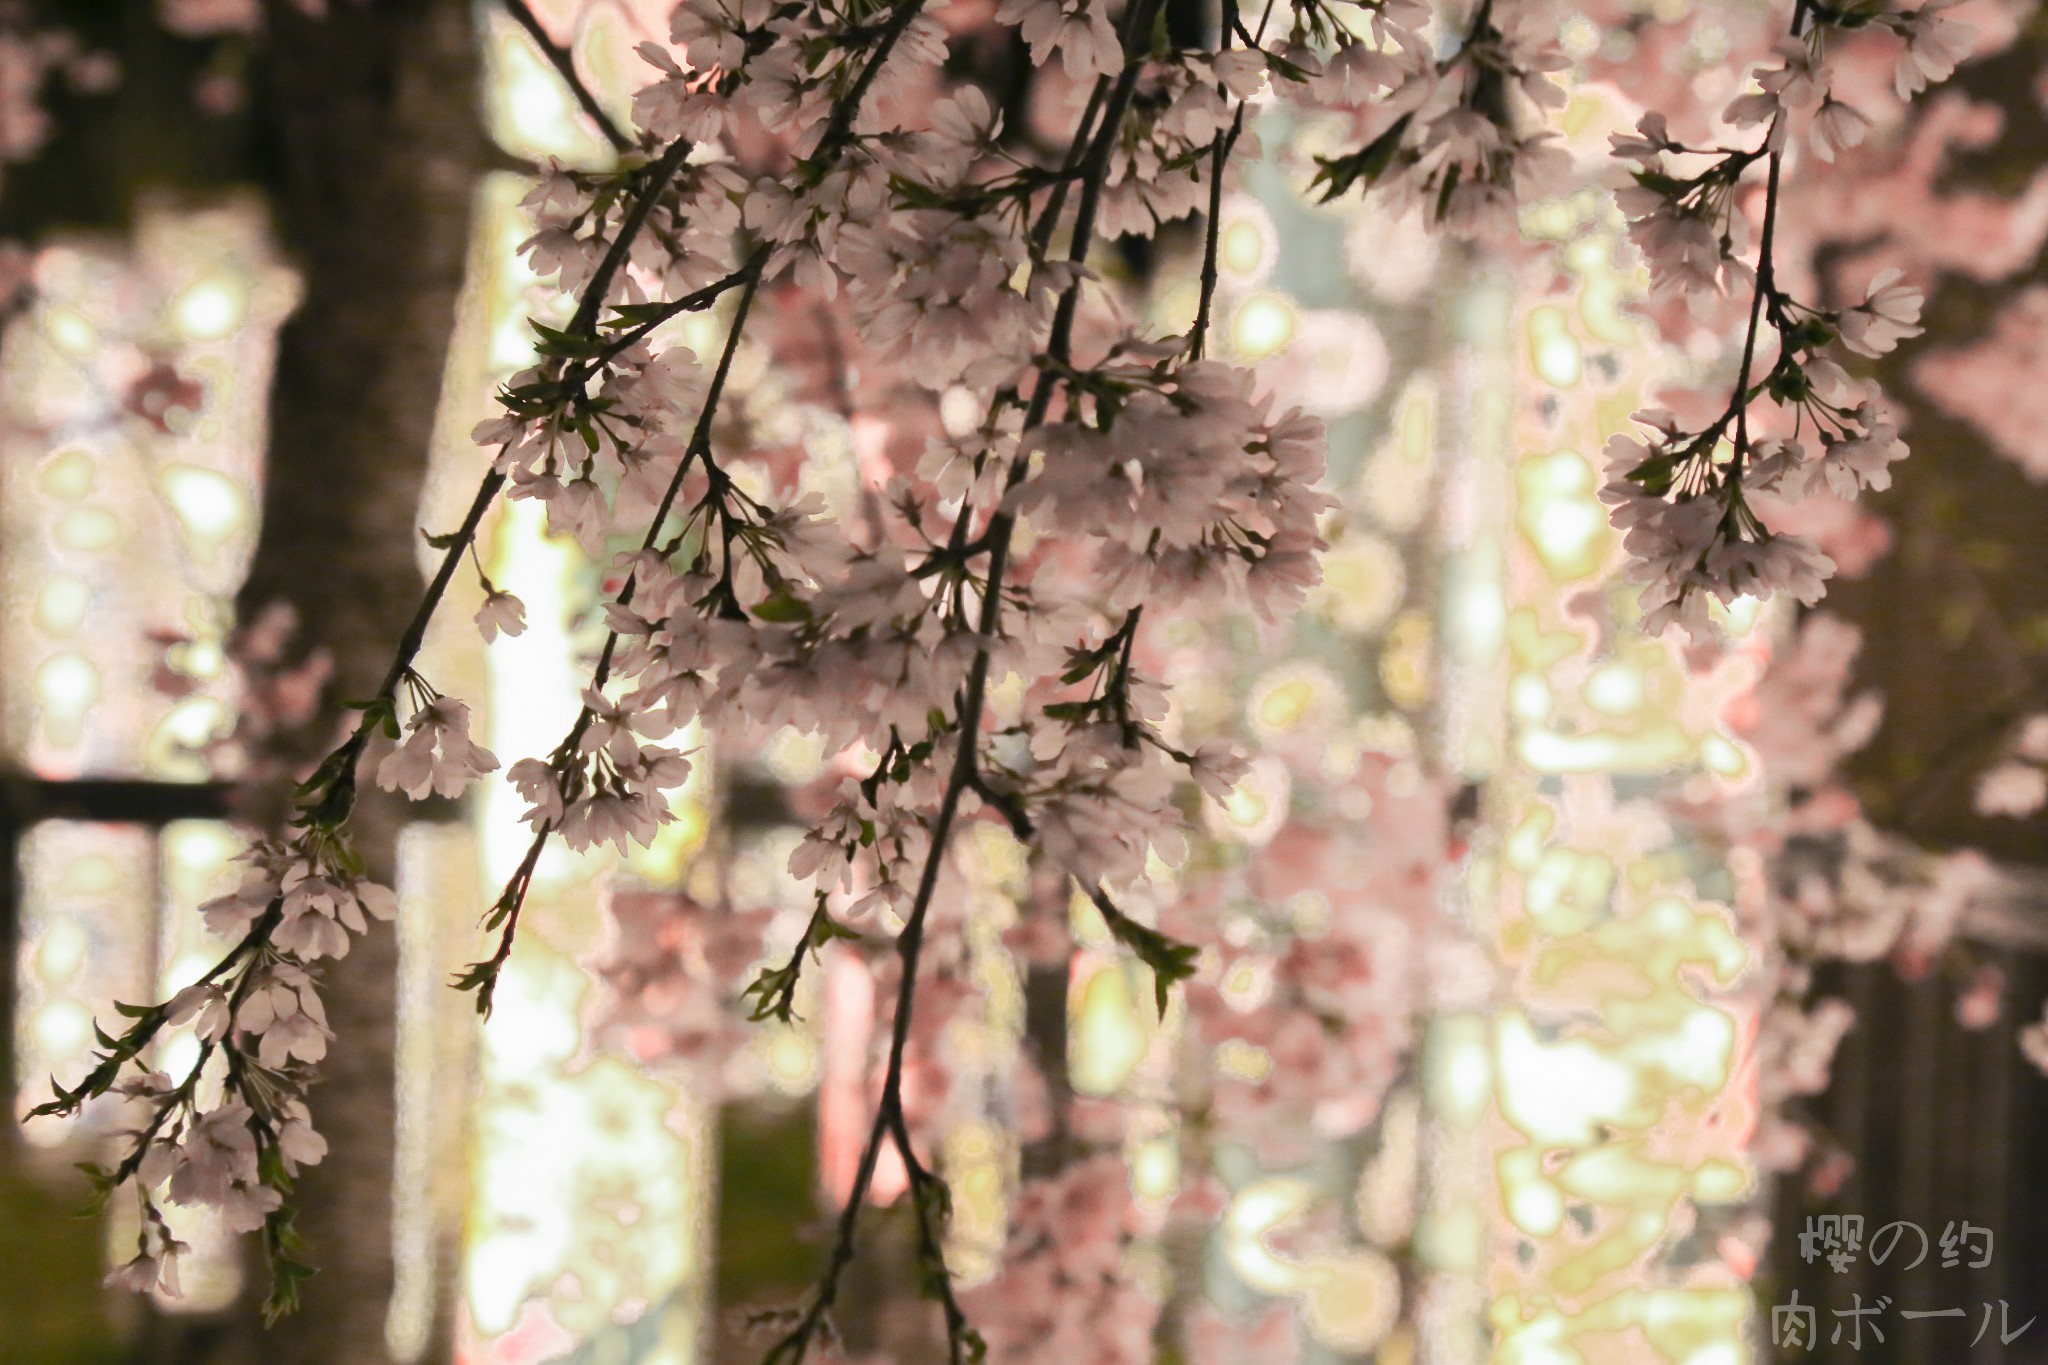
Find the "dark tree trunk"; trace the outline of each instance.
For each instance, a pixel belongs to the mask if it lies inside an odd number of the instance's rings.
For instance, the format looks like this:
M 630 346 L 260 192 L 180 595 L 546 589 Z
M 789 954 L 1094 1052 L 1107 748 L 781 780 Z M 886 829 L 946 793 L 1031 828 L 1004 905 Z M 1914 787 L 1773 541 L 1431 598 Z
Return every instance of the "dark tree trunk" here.
M 1872 743 L 1849 762 L 1857 793 L 1875 821 L 1932 848 L 1975 847 L 2009 863 L 2048 865 L 2048 811 L 2023 819 L 1983 816 L 1973 808 L 1976 778 L 2008 751 L 2013 732 L 2025 717 L 2048 710 L 2048 566 L 2040 529 L 2048 515 L 2048 488 L 1995 448 L 1978 428 L 1944 412 L 1912 378 L 1916 361 L 1948 347 L 1978 343 L 2009 299 L 2048 280 L 2048 254 L 2006 279 L 1983 281 L 1952 273 L 1935 280 L 1926 316 L 1927 335 L 1903 346 L 1877 367 L 1886 392 L 1908 415 L 1906 437 L 1914 456 L 1897 467 L 1892 489 L 1868 498 L 1869 507 L 1892 523 L 1895 545 L 1866 578 L 1834 584 L 1823 608 L 1847 617 L 1865 632 L 1856 681 L 1882 694 L 1886 715 Z M 2039 172 L 2048 116 L 2034 92 L 2048 52 L 2048 34 L 2035 25 L 1996 58 L 1963 67 L 1943 99 L 1966 97 L 1999 111 L 2001 134 L 1987 146 L 1959 150 L 1940 192 L 2015 195 Z M 1863 286 L 1861 276 L 1835 281 L 1843 295 Z
M 265 76 L 259 92 L 280 235 L 304 278 L 305 301 L 280 334 L 260 544 L 242 597 L 243 616 L 278 601 L 296 610 L 302 648 L 327 650 L 335 665 L 329 702 L 373 693 L 420 592 L 415 517 L 468 248 L 472 196 L 487 153 L 478 92 L 478 48 L 467 0 L 348 0 L 315 21 L 287 2 L 269 5 Z M 331 1153 L 304 1181 L 301 1226 L 320 1268 L 297 1315 L 266 1334 L 256 1352 L 265 1365 L 377 1365 L 389 1358 L 384 1332 L 393 1274 L 391 1226 L 394 1131 L 395 935 L 380 926 L 327 971 L 325 997 L 336 1040 L 312 1106 Z M 355 814 L 356 839 L 375 877 L 389 880 L 402 805 L 368 789 Z M 441 1292 L 429 1358 L 447 1354 L 449 1294 Z

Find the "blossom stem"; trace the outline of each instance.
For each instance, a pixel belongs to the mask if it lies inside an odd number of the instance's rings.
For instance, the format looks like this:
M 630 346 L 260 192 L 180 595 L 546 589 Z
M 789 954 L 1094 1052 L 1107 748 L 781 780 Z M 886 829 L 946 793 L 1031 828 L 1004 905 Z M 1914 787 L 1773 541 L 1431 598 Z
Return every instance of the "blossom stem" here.
M 903 0 L 892 12 L 889 19 L 880 31 L 875 49 L 852 87 L 838 99 L 816 148 L 799 166 L 807 181 L 814 184 L 829 170 L 833 160 L 852 135 L 852 126 L 867 92 L 881 71 L 898 40 L 924 7 L 925 0 Z
M 395 650 L 393 661 L 374 700 L 393 703 L 424 642 L 426 632 L 465 554 L 476 537 L 483 518 L 503 488 L 507 476 L 493 467 L 482 479 L 463 520 L 446 550 Z M 566 330 L 573 335 L 594 336 L 595 322 L 610 286 L 659 197 L 681 167 L 692 145 L 679 138 L 649 170 L 645 187 L 629 209 Z M 353 802 L 356 763 L 376 729 L 376 712 L 369 709 L 341 749 L 337 776 L 313 811 L 313 820 L 334 826 L 345 821 Z
M 457 982 L 458 986 L 474 986 L 478 993 L 477 1011 L 487 1019 L 490 1014 L 498 977 L 511 952 L 525 898 L 540 856 L 555 825 L 546 821 L 536 832 L 526 852 L 494 909 L 504 912 L 499 942 L 491 958 L 470 968 Z
M 135 1141 L 131 1151 L 113 1173 L 115 1184 L 126 1180 L 136 1174 L 157 1134 L 172 1113 L 189 1101 L 214 1045 L 208 1042 L 202 1048 L 185 1080 L 175 1089 L 163 1098 L 147 1125 L 134 1134 Z
M 1003 792 L 992 785 L 983 774 L 977 771 L 970 776 L 969 787 L 979 798 L 996 810 L 1020 841 L 1028 841 L 1034 834 L 1034 826 L 1021 802 L 1015 794 Z
M 596 323 L 614 280 L 661 194 L 680 171 L 695 144 L 685 138 L 677 138 L 647 170 L 647 185 L 634 199 L 614 239 L 587 286 L 567 331 L 580 336 L 594 336 Z
M 737 305 L 703 405 L 682 462 L 669 481 L 641 545 L 642 551 L 651 550 L 680 490 L 685 475 L 693 460 L 713 466 L 711 435 L 716 412 L 732 368 L 751 308 L 756 298 L 767 257 L 767 247 L 758 247 L 738 274 L 744 276 L 744 288 Z M 621 604 L 629 603 L 633 585 L 630 580 L 622 590 Z M 608 643 L 617 641 L 617 633 L 613 632 Z
M 154 1006 L 117 1040 L 117 1045 L 87 1077 L 71 1090 L 57 1089 L 53 1098 L 29 1112 L 31 1117 L 74 1114 L 84 1101 L 102 1092 L 117 1078 L 120 1068 L 139 1056 L 169 1021 L 169 1009 L 161 1004 Z M 278 898 L 235 945 L 192 984 L 201 986 L 217 979 L 266 939 L 281 916 L 282 900 Z
M 442 559 L 401 636 L 382 684 L 348 737 L 321 761 L 295 824 L 302 849 L 312 863 L 347 868 L 354 861 L 340 835 L 353 809 L 357 766 L 373 735 L 393 717 L 399 689 L 414 677 L 413 666 L 431 620 L 506 478 L 493 467 L 483 478 L 458 531 L 446 543 Z M 274 1147 L 278 1137 L 262 1095 L 253 1094 L 243 1052 L 232 1039 L 237 1011 L 257 978 L 253 966 L 263 952 L 275 953 L 270 941 L 283 921 L 284 895 L 279 891 L 240 940 L 194 984 L 206 984 L 239 967 L 240 974 L 230 995 L 227 1026 L 221 1040 L 202 1048 L 200 1065 L 217 1045 L 228 1059 L 227 1089 L 264 1102 L 251 1104 L 251 1123 L 260 1149 Z M 691 145 L 679 139 L 651 167 L 635 174 L 640 187 L 569 326 L 570 333 L 594 338 L 596 319 L 611 285 L 658 199 L 684 163 Z M 58 1090 L 34 1113 L 72 1114 L 89 1098 L 106 1092 L 125 1066 L 133 1064 L 170 1018 L 167 1006 L 159 1003 L 140 1015 L 135 1026 L 117 1039 L 79 1087 Z M 305 1268 L 285 1263 L 291 1208 L 287 1201 L 265 1219 L 265 1240 L 274 1282 L 268 1312 L 286 1311 L 296 1300 L 294 1280 Z M 184 1084 L 158 1103 L 152 1120 L 115 1171 L 114 1185 L 135 1177 L 156 1133 L 181 1104 L 188 1103 L 201 1066 L 196 1065 Z
M 1759 248 L 1759 261 L 1741 360 L 1732 396 L 1735 427 L 1735 455 L 1730 467 L 1730 482 L 1739 481 L 1749 448 L 1747 413 L 1751 402 L 1750 383 L 1766 296 L 1773 290 L 1772 250 L 1781 176 L 1782 153 L 1772 152 L 1769 156 L 1765 206 Z

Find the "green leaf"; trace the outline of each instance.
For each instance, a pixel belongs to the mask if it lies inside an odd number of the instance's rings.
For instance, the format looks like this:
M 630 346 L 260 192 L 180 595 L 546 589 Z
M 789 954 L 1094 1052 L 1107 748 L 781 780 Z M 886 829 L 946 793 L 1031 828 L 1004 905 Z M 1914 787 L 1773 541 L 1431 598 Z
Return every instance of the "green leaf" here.
M 293 1184 L 284 1168 L 282 1152 L 274 1143 L 266 1143 L 258 1148 L 258 1170 L 260 1183 L 274 1189 L 287 1192 Z
M 362 855 L 351 845 L 344 843 L 338 843 L 331 846 L 330 858 L 336 869 L 358 879 L 366 873 L 366 865 Z
M 90 1162 L 75 1163 L 75 1168 L 85 1174 L 94 1190 L 84 1205 L 77 1210 L 75 1216 L 83 1218 L 96 1216 L 104 1210 L 119 1181 L 116 1174 Z
M 300 1305 L 299 1282 L 316 1274 L 313 1267 L 283 1256 L 275 1256 L 270 1262 L 271 1286 L 262 1308 L 262 1314 L 266 1327 L 273 1326 L 284 1317 L 296 1312 Z
M 1663 172 L 1640 167 L 1631 172 L 1639 185 L 1667 198 L 1679 195 L 1688 188 L 1688 182 Z
M 808 604 L 791 594 L 786 587 L 778 587 L 774 592 L 753 607 L 752 614 L 760 620 L 781 624 L 807 621 L 812 618 L 812 611 Z
M 480 988 L 497 974 L 497 963 L 487 960 L 469 964 L 460 972 L 456 973 L 450 983 L 453 989 L 466 991 Z
M 1310 188 L 1325 187 L 1320 202 L 1330 202 L 1347 192 L 1356 184 L 1373 185 L 1392 164 L 1401 147 L 1402 140 L 1413 119 L 1413 114 L 1405 114 L 1380 135 L 1358 151 L 1337 157 L 1317 157 L 1319 168 Z
M 604 342 L 597 337 L 579 335 L 551 328 L 534 320 L 531 325 L 539 338 L 538 352 L 545 357 L 567 359 L 582 359 L 596 354 L 603 349 Z
M 808 947 L 815 952 L 834 939 L 858 943 L 864 938 L 859 932 L 823 913 L 814 917 L 811 933 L 808 937 Z
M 1270 73 L 1285 79 L 1299 83 L 1307 81 L 1309 77 L 1306 69 L 1270 51 L 1261 50 L 1260 54 L 1264 59 Z
M 302 1253 L 308 1249 L 305 1239 L 296 1231 L 295 1223 L 287 1222 L 275 1230 L 274 1237 L 277 1245 L 286 1252 L 295 1253 Z
M 492 1010 L 496 985 L 502 963 L 494 959 L 472 963 L 452 978 L 450 985 L 458 991 L 475 991 L 477 996 L 476 1009 L 479 1015 L 488 1019 Z
M 1794 365 L 1772 374 L 1765 383 L 1766 390 L 1775 401 L 1788 405 L 1800 403 L 1811 394 L 1811 384 L 1803 370 Z
M 663 321 L 672 305 L 668 303 L 654 302 L 648 303 L 611 305 L 608 310 L 612 317 L 630 328 Z
M 342 766 L 342 756 L 337 753 L 331 755 L 305 780 L 294 789 L 294 795 L 301 797 L 311 796 L 330 785 Z
M 1157 1011 L 1162 1020 L 1166 1011 L 1171 988 L 1181 981 L 1191 978 L 1195 973 L 1195 963 L 1199 950 L 1190 944 L 1174 943 L 1164 959 L 1151 962 L 1153 968 Z
M 1105 922 L 1115 938 L 1129 949 L 1153 971 L 1157 1009 L 1163 1019 L 1172 986 L 1194 976 L 1200 951 L 1196 945 L 1183 942 L 1141 924 L 1109 906 L 1104 915 Z M 1098 909 L 1103 909 L 1104 902 L 1097 900 Z
M 1836 340 L 1836 331 L 1817 318 L 1809 318 L 1803 320 L 1782 334 L 1782 349 L 1788 354 L 1817 351 Z
M 1679 462 L 1676 456 L 1669 454 L 1659 454 L 1646 459 L 1629 471 L 1626 477 L 1631 481 L 1642 485 L 1647 492 L 1661 496 L 1670 490 Z
M 493 903 L 482 920 L 481 928 L 486 932 L 494 931 L 500 928 L 516 907 L 517 902 L 507 895 Z
M 793 1022 L 793 998 L 799 971 L 800 958 L 793 958 L 791 962 L 779 967 L 764 968 L 742 993 L 742 999 L 752 998 L 756 1001 L 749 1014 L 750 1021 L 761 1022 L 771 1018 L 786 1024 Z

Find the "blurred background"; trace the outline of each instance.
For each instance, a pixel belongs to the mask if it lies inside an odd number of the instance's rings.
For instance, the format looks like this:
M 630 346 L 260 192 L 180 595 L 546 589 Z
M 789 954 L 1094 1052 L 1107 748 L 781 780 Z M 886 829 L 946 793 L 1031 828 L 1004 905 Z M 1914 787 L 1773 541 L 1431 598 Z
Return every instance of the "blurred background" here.
M 1220 349 L 1331 426 L 1332 549 L 1307 613 L 1283 630 L 1224 620 L 1177 625 L 1155 664 L 1186 707 L 1235 726 L 1257 757 L 1168 889 L 1217 927 L 1198 990 L 1156 1018 L 1149 981 L 1006 837 L 977 825 L 960 854 L 974 897 L 937 982 L 958 997 L 924 1062 L 956 1203 L 953 1263 L 974 1283 L 1003 1265 L 1019 1185 L 1103 1152 L 1125 1163 L 1133 1210 L 1121 1260 L 1158 1362 L 1737 1362 L 1778 1356 L 1987 1363 L 2046 1359 L 2048 1255 L 2048 1037 L 2048 841 L 2026 722 L 2048 709 L 2048 317 L 2047 28 L 2027 8 L 1970 0 L 1984 54 L 1836 166 L 1805 166 L 1785 215 L 1786 265 L 1833 298 L 1895 264 L 1929 289 L 1928 332 L 1882 366 L 1916 452 L 1885 495 L 1800 509 L 1844 571 L 1819 614 L 1733 610 L 1718 649 L 1643 638 L 1597 491 L 1601 446 L 1635 408 L 1725 369 L 1724 333 L 1650 307 L 1600 170 L 1607 138 L 1674 83 L 1719 108 L 1782 17 L 1758 5 L 1660 0 L 1561 13 L 1580 187 L 1528 212 L 1525 252 L 1477 252 L 1357 202 L 1315 205 L 1302 191 L 1333 131 L 1272 107 L 1221 223 Z M 260 1328 L 247 1248 L 196 1218 L 183 1299 L 138 1299 L 100 1285 L 134 1228 L 76 1213 L 113 1116 L 20 1122 L 56 1078 L 77 1076 L 114 1002 L 162 998 L 218 953 L 194 912 L 277 805 L 282 776 L 325 747 L 341 699 L 371 692 L 420 588 L 425 529 L 453 524 L 482 465 L 468 432 L 566 304 L 519 254 L 534 167 L 611 165 L 616 155 L 557 70 L 566 60 L 623 124 L 646 42 L 668 37 L 661 0 L 0 1 L 0 1061 L 0 1361 L 15 1365 L 436 1361 L 672 1365 L 757 1359 L 745 1316 L 802 1295 L 867 1122 L 880 945 L 842 946 L 811 976 L 798 1025 L 744 1024 L 736 991 L 797 937 L 811 906 L 782 865 L 835 768 L 802 734 L 745 747 L 716 736 L 653 848 L 553 858 L 488 1025 L 444 982 L 478 952 L 477 911 L 523 850 L 512 794 L 489 784 L 467 803 L 368 801 L 357 825 L 403 909 L 329 974 L 336 1047 L 315 1104 L 334 1152 L 303 1185 L 317 1277 L 297 1318 Z M 604 573 L 525 504 L 497 512 L 479 546 L 491 579 L 526 602 L 529 630 L 484 649 L 459 593 L 428 642 L 428 672 L 479 710 L 481 740 L 508 760 L 545 750 L 577 707 Z M 734 447 L 796 453 L 809 487 L 858 489 L 922 448 L 913 397 L 862 387 L 843 320 L 788 311 L 742 351 Z M 849 1359 L 933 1359 L 887 1171 L 844 1324 Z M 949 75 L 996 91 L 1020 147 L 1047 141 L 1048 79 L 971 4 L 952 7 Z M 1106 250 L 1103 269 L 1162 333 L 1193 315 L 1200 235 L 1187 223 Z M 1824 1216 L 1924 1228 L 1929 1257 L 1823 1256 L 1799 1235 Z M 1274 993 L 1275 963 L 1360 962 L 1321 1013 Z M 1821 1311 L 1817 1348 L 1775 1345 L 1771 1310 L 1794 1299 Z M 1828 1340 L 1838 1310 L 1884 1298 L 1886 1340 Z M 1079 947 L 1047 950 L 1028 929 L 1067 916 Z M 718 320 L 688 317 L 671 339 L 704 352 Z M 1172 21 L 1198 37 L 1211 17 L 1191 2 Z

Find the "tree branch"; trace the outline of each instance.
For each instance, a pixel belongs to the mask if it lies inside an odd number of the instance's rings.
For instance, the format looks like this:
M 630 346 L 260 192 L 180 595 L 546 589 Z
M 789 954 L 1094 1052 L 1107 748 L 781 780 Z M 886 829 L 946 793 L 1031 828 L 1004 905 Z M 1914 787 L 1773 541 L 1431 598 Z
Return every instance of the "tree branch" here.
M 559 73 L 580 107 L 616 151 L 622 154 L 633 150 L 635 144 L 619 127 L 605 110 L 576 70 L 573 54 L 569 49 L 556 43 L 543 27 L 525 0 L 503 0 L 506 11 L 528 34 Z

